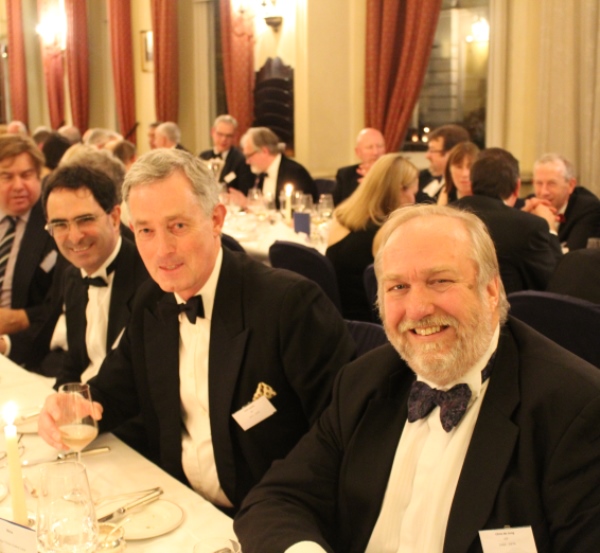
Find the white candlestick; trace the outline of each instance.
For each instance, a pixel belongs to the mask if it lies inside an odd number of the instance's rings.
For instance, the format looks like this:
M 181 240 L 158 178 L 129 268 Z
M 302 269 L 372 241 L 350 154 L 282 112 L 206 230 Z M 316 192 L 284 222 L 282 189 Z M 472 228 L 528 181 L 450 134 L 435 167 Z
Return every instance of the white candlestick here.
M 292 217 L 292 196 L 294 188 L 292 184 L 286 184 L 284 188 L 285 192 L 285 216 L 286 220 L 290 221 Z
M 13 423 L 16 413 L 16 406 L 8 404 L 4 410 L 4 416 L 6 425 L 4 429 L 9 472 L 9 482 L 13 513 L 13 521 L 24 526 L 28 526 L 28 519 L 25 498 L 25 493 L 20 458 L 18 448 L 17 430 Z

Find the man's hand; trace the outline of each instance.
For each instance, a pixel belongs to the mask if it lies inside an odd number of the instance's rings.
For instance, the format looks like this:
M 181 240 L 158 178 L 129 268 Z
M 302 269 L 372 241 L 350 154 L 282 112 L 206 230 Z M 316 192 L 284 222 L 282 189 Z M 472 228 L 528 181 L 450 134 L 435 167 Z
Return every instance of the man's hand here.
M 552 232 L 558 232 L 558 218 L 557 211 L 551 203 L 546 200 L 535 198 L 531 198 L 525 201 L 525 204 L 522 210 L 529 213 L 539 216 L 546 220 Z
M 29 328 L 30 324 L 26 311 L 23 309 L 0 308 L 0 334 L 12 334 Z
M 245 208 L 247 205 L 247 197 L 240 191 L 234 188 L 229 188 L 229 192 L 230 202 L 240 206 L 241 208 Z
M 372 167 L 373 163 L 361 163 L 357 169 L 357 173 L 360 177 L 358 180 L 359 184 L 360 183 L 366 175 L 370 169 Z
M 58 392 L 47 397 L 43 408 L 38 419 L 38 433 L 48 444 L 57 449 L 64 450 L 71 449 L 62 440 L 60 431 L 58 426 L 61 416 L 61 400 L 63 396 Z M 93 401 L 91 415 L 96 420 L 100 420 L 102 417 L 103 408 L 101 404 Z M 82 399 L 82 407 L 90 404 Z

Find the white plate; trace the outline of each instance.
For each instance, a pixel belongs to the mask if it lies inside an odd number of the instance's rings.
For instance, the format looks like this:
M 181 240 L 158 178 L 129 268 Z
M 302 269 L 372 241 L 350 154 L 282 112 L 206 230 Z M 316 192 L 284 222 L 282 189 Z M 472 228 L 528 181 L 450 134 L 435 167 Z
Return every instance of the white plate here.
M 184 515 L 183 511 L 179 506 L 172 502 L 164 499 L 159 499 L 151 503 L 134 508 L 127 512 L 124 516 L 129 519 L 123 525 L 125 532 L 125 540 L 141 540 L 160 536 L 169 532 L 180 526 L 184 519 Z M 119 502 L 110 502 L 96 509 L 96 515 L 100 517 L 111 512 L 126 502 L 121 501 Z M 120 520 L 118 519 L 110 522 L 119 525 Z

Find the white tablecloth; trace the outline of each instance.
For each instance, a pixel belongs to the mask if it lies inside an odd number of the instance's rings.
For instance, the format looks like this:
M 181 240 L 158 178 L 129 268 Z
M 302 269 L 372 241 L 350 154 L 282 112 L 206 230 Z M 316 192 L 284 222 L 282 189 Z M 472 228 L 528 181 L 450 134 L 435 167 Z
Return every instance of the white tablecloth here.
M 109 445 L 112 452 L 83 458 L 94 499 L 110 495 L 137 491 L 160 486 L 164 489 L 163 498 L 180 506 L 184 513 L 184 521 L 178 528 L 162 536 L 150 539 L 127 542 L 127 551 L 153 553 L 177 552 L 181 553 L 192 552 L 194 545 L 205 538 L 221 536 L 235 538 L 232 520 L 189 488 L 176 480 L 123 443 L 111 434 L 103 434 L 90 447 Z M 16 401 L 21 415 L 32 412 L 41 406 L 46 396 L 51 393 L 53 381 L 25 371 L 0 355 L 0 410 L 9 400 Z M 24 434 L 21 444 L 25 447 L 23 459 L 33 459 L 56 456 L 57 452 L 35 434 Z M 0 516 L 11 517 L 10 494 L 0 504 Z M 23 468 L 23 475 L 35 484 L 39 467 Z M 0 461 L 0 483 L 6 483 L 8 479 L 6 461 Z M 36 510 L 36 500 L 28 494 L 27 507 L 33 514 Z M 4 450 L 4 433 L 0 431 L 0 450 Z

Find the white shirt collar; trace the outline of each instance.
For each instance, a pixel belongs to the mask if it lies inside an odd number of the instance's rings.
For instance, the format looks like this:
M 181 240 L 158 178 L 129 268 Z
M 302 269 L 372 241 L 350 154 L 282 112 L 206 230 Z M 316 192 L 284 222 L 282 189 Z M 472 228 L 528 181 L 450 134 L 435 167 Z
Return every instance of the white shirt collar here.
M 122 238 L 123 237 L 119 236 L 115 247 L 112 252 L 102 265 L 91 275 L 87 275 L 84 269 L 80 269 L 81 275 L 83 278 L 88 276 L 92 278 L 97 277 L 102 277 L 105 281 L 109 282 L 109 275 L 107 274 L 107 270 L 108 266 L 112 263 L 117 256 L 121 248 L 122 242 Z

